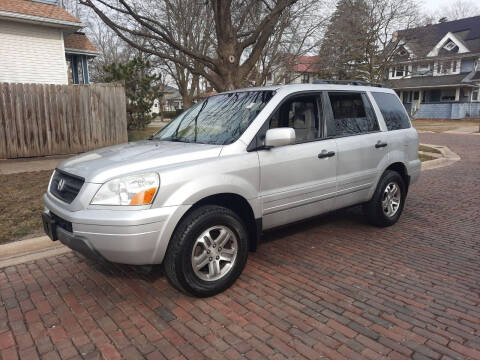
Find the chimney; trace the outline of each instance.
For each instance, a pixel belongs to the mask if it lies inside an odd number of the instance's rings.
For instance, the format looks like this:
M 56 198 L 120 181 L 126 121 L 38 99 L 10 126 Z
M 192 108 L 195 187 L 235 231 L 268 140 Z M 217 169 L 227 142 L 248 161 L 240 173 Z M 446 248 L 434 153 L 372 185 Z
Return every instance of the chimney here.
M 396 31 L 395 30 L 392 34 L 392 41 L 395 42 L 398 40 L 398 32 Z

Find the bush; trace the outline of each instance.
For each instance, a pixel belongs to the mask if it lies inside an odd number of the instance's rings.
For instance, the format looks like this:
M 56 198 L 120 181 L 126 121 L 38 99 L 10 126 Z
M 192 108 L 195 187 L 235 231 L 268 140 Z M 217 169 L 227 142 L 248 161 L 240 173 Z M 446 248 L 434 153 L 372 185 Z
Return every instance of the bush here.
M 127 125 L 128 129 L 144 129 L 151 121 L 154 117 L 150 111 L 155 100 L 161 96 L 159 88 L 159 77 L 154 73 L 152 64 L 148 61 L 140 57 L 137 57 L 126 63 L 114 63 L 103 67 L 106 73 L 105 82 L 116 82 L 120 81 L 124 82 L 126 95 Z

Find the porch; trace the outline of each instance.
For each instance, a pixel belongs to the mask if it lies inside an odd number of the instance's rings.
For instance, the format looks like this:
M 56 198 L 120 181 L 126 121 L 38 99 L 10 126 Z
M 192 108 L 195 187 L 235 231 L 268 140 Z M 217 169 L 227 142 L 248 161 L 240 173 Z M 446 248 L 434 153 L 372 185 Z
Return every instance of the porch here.
M 423 118 L 440 119 L 452 119 L 475 118 L 480 117 L 480 108 L 479 87 L 465 86 L 463 87 L 452 87 L 397 90 L 397 92 L 408 113 L 415 119 Z

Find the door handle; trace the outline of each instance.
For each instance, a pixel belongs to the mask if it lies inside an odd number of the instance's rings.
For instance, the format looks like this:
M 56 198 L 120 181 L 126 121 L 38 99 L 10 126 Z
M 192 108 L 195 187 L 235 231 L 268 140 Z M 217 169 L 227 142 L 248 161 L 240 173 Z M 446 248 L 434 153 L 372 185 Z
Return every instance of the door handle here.
M 323 150 L 319 155 L 318 153 L 318 158 L 327 158 L 335 156 L 335 152 L 334 151 L 330 151 L 328 152 L 325 150 Z
M 383 142 L 379 140 L 375 145 L 375 148 L 382 148 L 387 146 L 388 144 L 385 142 Z

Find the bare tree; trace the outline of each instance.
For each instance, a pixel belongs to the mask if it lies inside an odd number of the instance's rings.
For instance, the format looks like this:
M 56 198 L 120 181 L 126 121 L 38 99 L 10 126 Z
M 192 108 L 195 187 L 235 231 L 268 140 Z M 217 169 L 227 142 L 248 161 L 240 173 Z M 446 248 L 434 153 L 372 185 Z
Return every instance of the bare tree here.
M 281 83 L 287 80 L 293 80 L 291 71 L 289 71 L 295 61 L 301 56 L 309 54 L 313 52 L 318 52 L 320 41 L 323 34 L 329 11 L 325 7 L 325 3 L 317 1 L 311 1 L 305 0 L 300 1 L 283 13 L 277 25 L 275 30 L 265 47 L 260 58 L 255 71 L 250 78 L 252 85 L 262 85 L 266 83 L 267 78 L 275 74 L 275 82 Z M 297 74 L 293 76 L 301 76 Z
M 480 15 L 480 7 L 477 1 L 463 0 L 457 0 L 441 7 L 436 11 L 432 14 L 429 14 L 428 16 L 438 21 L 444 17 L 447 21 L 451 21 L 474 16 Z
M 258 62 L 283 13 L 300 0 L 212 0 L 199 2 L 205 7 L 205 13 L 211 17 L 214 30 L 211 35 L 212 48 L 206 55 L 183 39 L 175 37 L 169 30 L 168 19 L 165 15 L 166 8 L 172 4 L 172 0 L 137 1 L 127 0 L 80 0 L 81 3 L 93 9 L 98 16 L 124 41 L 143 52 L 154 55 L 178 65 L 196 75 L 206 78 L 218 92 L 246 85 L 249 74 Z M 155 42 L 161 43 L 172 51 L 166 51 L 165 47 L 157 48 L 150 45 Z M 138 43 L 138 37 L 149 40 L 146 44 Z M 199 0 L 189 0 L 186 4 L 196 4 Z M 194 38 L 193 34 L 189 34 L 188 38 Z M 183 56 L 175 56 L 175 52 Z
M 213 43 L 211 36 L 214 30 L 213 20 L 211 15 L 203 3 L 180 0 L 171 0 L 165 3 L 165 7 L 157 10 L 156 17 L 165 17 L 165 28 L 168 32 L 178 43 L 182 43 L 203 56 L 207 56 L 211 51 Z M 188 108 L 198 94 L 199 90 L 200 76 L 199 74 L 204 66 L 201 62 L 195 61 L 184 53 L 175 48 L 155 39 L 149 39 L 149 46 L 153 48 L 158 49 L 172 57 L 180 60 L 180 62 L 175 62 L 168 59 L 157 57 L 155 63 L 161 68 L 166 71 L 175 82 L 183 101 L 184 107 Z M 184 63 L 189 65 L 189 67 L 182 65 Z M 192 73 L 191 68 L 197 70 Z
M 400 39 L 396 39 L 393 35 L 396 30 L 411 28 L 419 24 L 418 5 L 414 0 L 340 0 L 330 22 L 321 48 L 322 60 L 322 66 L 325 70 L 325 76 L 343 79 L 356 79 L 377 82 L 383 80 L 386 70 L 398 48 L 403 45 Z

